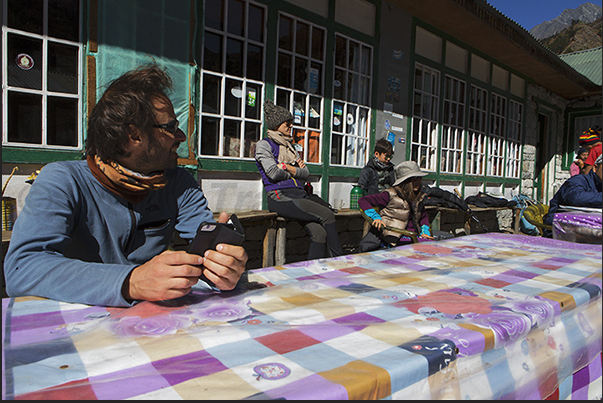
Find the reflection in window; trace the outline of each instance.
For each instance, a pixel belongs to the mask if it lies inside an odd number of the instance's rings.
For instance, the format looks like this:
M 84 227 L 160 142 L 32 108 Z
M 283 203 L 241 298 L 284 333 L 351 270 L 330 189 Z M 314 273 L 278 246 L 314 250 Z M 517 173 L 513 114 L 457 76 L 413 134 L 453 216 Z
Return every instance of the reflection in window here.
M 325 40 L 326 36 L 324 28 L 313 24 L 287 15 L 279 15 L 277 66 L 277 83 L 275 103 L 290 110 L 294 117 L 293 136 L 301 155 L 306 162 L 317 163 L 321 161 L 320 148 L 321 150 L 324 102 L 323 85 L 324 78 Z
M 371 82 L 372 78 L 372 48 L 365 44 L 337 34 L 335 40 L 335 61 L 333 87 L 334 98 L 331 123 L 332 133 L 331 156 L 331 164 L 361 167 L 365 165 L 368 158 L 368 151 L 370 116 Z
M 439 88 L 440 72 L 423 65 L 417 63 L 415 67 L 415 80 L 412 131 L 411 144 L 411 159 L 417 162 L 422 169 L 428 171 L 436 171 L 436 158 L 438 134 L 437 130 L 439 115 L 439 108 L 438 110 L 440 92 Z
M 260 140 L 261 118 L 261 104 L 263 97 L 263 87 L 265 59 L 265 28 L 266 8 L 244 0 L 205 0 L 205 26 L 203 50 L 203 64 L 204 68 L 201 83 L 202 104 L 200 127 L 199 151 L 201 155 L 237 158 L 254 158 L 255 144 Z
M 2 75 L 7 78 L 6 85 L 2 90 L 2 103 L 7 109 L 7 119 L 3 120 L 3 145 L 23 145 L 47 148 L 81 148 L 81 72 L 82 46 L 80 39 L 80 0 L 8 0 L 2 4 L 6 6 L 7 25 L 2 33 L 2 41 L 8 45 L 2 48 L 2 58 L 8 62 L 4 64 Z

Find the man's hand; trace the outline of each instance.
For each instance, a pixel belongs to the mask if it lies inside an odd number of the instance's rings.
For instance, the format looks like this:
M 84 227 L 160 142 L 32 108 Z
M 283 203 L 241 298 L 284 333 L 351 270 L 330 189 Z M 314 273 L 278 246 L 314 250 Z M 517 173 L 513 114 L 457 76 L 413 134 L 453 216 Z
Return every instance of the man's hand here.
M 126 300 L 145 300 L 154 301 L 174 299 L 186 295 L 191 291 L 191 287 L 197 283 L 202 272 L 203 257 L 196 255 L 189 254 L 183 251 L 168 251 L 156 256 L 149 261 L 135 268 L 124 283 L 122 290 L 123 295 Z
M 203 273 L 207 279 L 214 283 L 215 286 L 221 290 L 230 290 L 234 288 L 245 269 L 246 263 L 248 259 L 247 253 L 243 247 L 234 245 L 224 244 L 218 244 L 215 250 L 209 250 L 204 253 L 204 268 Z M 227 223 L 229 216 L 226 212 L 222 212 L 218 221 L 221 223 Z

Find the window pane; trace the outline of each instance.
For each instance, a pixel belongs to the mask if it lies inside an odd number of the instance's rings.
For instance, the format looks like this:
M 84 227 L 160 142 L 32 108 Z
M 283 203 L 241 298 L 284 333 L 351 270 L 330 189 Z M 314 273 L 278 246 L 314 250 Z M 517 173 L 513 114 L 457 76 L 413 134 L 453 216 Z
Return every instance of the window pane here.
M 260 124 L 256 123 L 246 122 L 245 125 L 245 144 L 244 157 L 255 157 L 255 148 L 257 143 L 260 139 Z
M 264 34 L 264 28 L 265 24 L 264 19 L 264 10 L 261 8 L 251 4 L 249 6 L 248 35 L 248 39 L 253 40 L 259 42 L 263 42 Z
M 343 132 L 343 104 L 341 103 L 335 102 L 333 105 L 333 130 L 339 132 Z
M 41 90 L 42 88 L 42 41 L 17 35 L 9 35 L 8 40 L 8 84 L 11 86 Z
M 279 20 L 279 48 L 291 51 L 293 50 L 293 40 L 292 42 L 293 34 L 293 23 L 292 19 L 287 17 L 281 16 Z
M 363 46 L 362 49 L 362 56 L 361 73 L 367 75 L 369 75 L 371 71 L 371 65 L 370 67 L 371 57 L 371 49 L 367 47 Z
M 48 0 L 48 35 L 55 38 L 65 39 L 76 42 L 79 41 L 79 0 Z
M 309 52 L 309 38 L 310 30 L 309 25 L 298 21 L 296 28 L 296 47 L 295 52 L 300 55 L 308 56 Z
M 287 109 L 290 109 L 289 104 L 289 102 L 291 91 L 287 91 L 282 89 L 277 89 L 277 94 L 275 104 L 283 107 Z
M 48 97 L 47 116 L 47 144 L 51 145 L 70 146 L 77 146 L 77 99 L 54 97 Z
M 219 30 L 223 30 L 224 8 L 224 4 L 222 0 L 205 0 L 205 26 Z
M 312 58 L 317 59 L 322 61 L 324 58 L 324 31 L 313 26 L 312 37 Z
M 241 106 L 243 94 L 243 85 L 241 81 L 229 79 L 226 79 L 225 90 L 226 90 L 225 97 L 224 113 L 227 115 L 240 117 L 242 109 Z
M 221 91 L 221 81 L 220 77 L 215 76 L 207 74 L 204 75 L 203 87 L 202 112 L 211 113 L 217 114 L 220 113 Z
M 346 58 L 347 50 L 346 43 L 346 39 L 338 36 L 336 37 L 335 52 L 335 62 L 336 66 L 341 66 L 339 67 L 347 68 Z
M 8 13 L 7 11 L 8 27 L 42 35 L 43 21 L 43 0 L 9 0 L 7 5 Z
M 222 72 L 222 37 L 213 33 L 205 32 L 204 49 L 204 68 L 208 70 Z
M 254 45 L 248 44 L 247 51 L 247 78 L 256 80 L 261 81 L 263 74 L 263 59 L 262 48 Z
M 279 58 L 277 78 L 277 85 L 286 87 L 290 88 L 292 87 L 291 82 L 291 66 L 292 60 L 291 56 L 283 53 L 279 51 Z
M 261 86 L 256 84 L 247 83 L 247 91 L 245 102 L 245 117 L 259 120 L 261 116 L 260 113 L 261 110 L 259 102 L 261 99 Z
M 240 122 L 232 120 L 224 120 L 224 146 L 223 155 L 226 156 L 239 157 L 240 151 Z
M 78 50 L 76 47 L 49 42 L 48 45 L 48 90 L 51 91 L 77 94 L 78 90 L 77 86 Z
M 41 95 L 27 94 L 10 91 L 8 93 L 8 141 L 35 144 L 41 144 L 42 123 L 41 100 Z
M 210 117 L 202 117 L 201 138 L 201 153 L 205 155 L 218 155 L 219 124 L 219 119 L 214 118 Z
M 304 59 L 297 58 L 295 62 L 295 70 L 294 89 L 305 91 L 307 83 L 307 71 L 308 73 L 307 61 Z
M 244 11 L 245 5 L 243 1 L 239 0 L 229 0 L 228 9 L 228 24 L 227 31 L 232 34 L 240 36 L 244 36 L 244 27 L 245 15 Z
M 309 77 L 309 92 L 313 94 L 322 95 L 322 69 L 323 65 L 318 63 L 312 62 Z
M 321 98 L 315 97 L 310 97 L 310 108 L 308 120 L 308 126 L 312 128 L 316 128 L 316 129 L 320 128 L 320 122 L 321 102 Z
M 334 98 L 340 99 L 344 99 L 345 93 L 345 88 L 343 84 L 344 82 L 345 84 L 345 73 L 344 71 L 339 69 L 335 69 L 333 87 L 334 94 Z
M 360 56 L 361 58 L 360 52 L 359 45 L 356 43 L 350 41 L 349 46 L 349 69 L 358 72 L 360 71 Z
M 243 75 L 243 64 L 242 66 L 243 45 L 242 41 L 231 39 L 229 38 L 227 41 L 227 50 L 226 69 L 226 73 L 232 75 L 240 77 L 244 76 Z
M 342 164 L 342 160 L 341 156 L 342 156 L 343 141 L 344 137 L 340 134 L 338 134 L 334 133 L 332 138 L 331 161 L 332 164 Z
M 294 117 L 294 125 L 301 125 L 306 126 L 305 117 L 306 113 L 305 112 L 305 98 L 304 94 L 299 93 L 295 92 L 294 95 L 294 104 L 293 102 L 294 109 L 293 113 Z

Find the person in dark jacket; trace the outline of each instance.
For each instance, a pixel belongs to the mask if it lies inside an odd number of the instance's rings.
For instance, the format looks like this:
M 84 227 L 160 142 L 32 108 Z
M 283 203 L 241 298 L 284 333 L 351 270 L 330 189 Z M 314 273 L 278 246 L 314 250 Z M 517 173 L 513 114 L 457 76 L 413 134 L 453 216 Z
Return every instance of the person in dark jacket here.
M 584 175 L 579 175 L 573 176 L 566 180 L 549 202 L 549 210 L 543 219 L 544 224 L 551 225 L 555 214 L 562 205 L 568 206 L 602 208 L 603 200 L 602 195 L 603 165 L 602 161 L 603 155 L 599 155 L 593 166 L 593 170 Z M 546 231 L 545 236 L 552 236 L 551 231 Z
M 377 141 L 374 148 L 374 154 L 362 170 L 359 177 L 358 184 L 364 191 L 364 195 L 379 193 L 392 186 L 396 179 L 395 176 L 394 166 L 390 161 L 393 155 L 393 145 L 387 140 L 383 138 Z

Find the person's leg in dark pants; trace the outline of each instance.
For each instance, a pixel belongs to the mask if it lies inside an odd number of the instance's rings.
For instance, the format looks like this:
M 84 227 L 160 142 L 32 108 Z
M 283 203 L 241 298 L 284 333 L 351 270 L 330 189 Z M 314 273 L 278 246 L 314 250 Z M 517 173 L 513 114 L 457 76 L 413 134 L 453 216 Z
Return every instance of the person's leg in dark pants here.
M 324 245 L 326 242 L 330 252 L 330 256 L 339 256 L 343 254 L 338 235 L 334 213 L 328 208 L 310 200 L 305 198 L 294 199 L 286 197 L 282 197 L 282 201 L 277 201 L 268 199 L 268 208 L 283 217 L 292 219 L 304 222 L 305 228 L 309 233 L 311 240 L 311 248 L 309 252 L 308 259 L 313 259 L 326 257 Z

